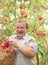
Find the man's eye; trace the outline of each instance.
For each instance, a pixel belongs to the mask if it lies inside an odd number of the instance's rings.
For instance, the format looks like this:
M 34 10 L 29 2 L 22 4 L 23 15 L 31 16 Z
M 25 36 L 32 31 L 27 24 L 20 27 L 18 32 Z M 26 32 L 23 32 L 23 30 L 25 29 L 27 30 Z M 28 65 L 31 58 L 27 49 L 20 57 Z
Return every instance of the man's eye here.
M 17 27 L 18 29 L 20 28 L 18 27 Z
M 21 29 L 23 28 L 22 26 Z

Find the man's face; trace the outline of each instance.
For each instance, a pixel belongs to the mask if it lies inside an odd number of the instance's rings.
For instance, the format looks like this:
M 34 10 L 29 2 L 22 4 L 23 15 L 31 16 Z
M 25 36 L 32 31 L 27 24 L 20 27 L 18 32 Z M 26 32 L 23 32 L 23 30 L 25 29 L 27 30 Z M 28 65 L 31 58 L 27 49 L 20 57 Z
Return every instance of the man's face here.
M 18 37 L 20 38 L 24 37 L 27 31 L 26 27 L 26 23 L 24 22 L 20 22 L 16 24 L 16 32 Z

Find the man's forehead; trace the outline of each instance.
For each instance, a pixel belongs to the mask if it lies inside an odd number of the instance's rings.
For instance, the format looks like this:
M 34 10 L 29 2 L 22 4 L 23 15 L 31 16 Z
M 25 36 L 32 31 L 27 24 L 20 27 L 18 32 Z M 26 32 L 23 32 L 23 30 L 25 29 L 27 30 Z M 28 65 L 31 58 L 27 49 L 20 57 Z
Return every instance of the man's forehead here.
M 19 22 L 17 23 L 15 24 L 17 25 L 26 25 L 26 22 Z
M 25 23 L 27 22 L 21 21 L 23 22 L 19 22 L 15 23 L 18 24 L 21 23 L 19 24 Z
M 17 22 L 16 27 L 22 27 L 26 26 L 26 23 L 18 23 Z

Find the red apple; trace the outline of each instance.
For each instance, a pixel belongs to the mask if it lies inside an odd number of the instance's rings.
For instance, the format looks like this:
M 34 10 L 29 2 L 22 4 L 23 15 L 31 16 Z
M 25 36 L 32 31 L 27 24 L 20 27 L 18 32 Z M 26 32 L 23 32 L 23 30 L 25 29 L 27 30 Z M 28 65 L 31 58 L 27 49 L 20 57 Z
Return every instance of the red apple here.
M 36 33 L 37 36 L 40 36 L 41 33 L 38 31 Z
M 22 9 L 25 9 L 25 6 L 22 5 L 18 8 Z
M 22 17 L 24 13 L 25 12 L 21 12 Z
M 11 47 L 9 47 L 4 50 L 6 50 L 10 51 L 11 49 Z
M 2 48 L 1 44 L 0 47 L 1 48 Z
M 21 15 L 26 18 L 28 15 L 27 13 L 23 12 L 21 12 Z
M 4 46 L 7 47 L 9 46 L 9 40 L 7 40 L 4 42 Z
M 44 36 L 47 34 L 44 32 L 42 32 L 41 35 Z
M 47 34 L 45 32 L 37 31 L 36 34 L 38 36 L 45 36 Z
M 5 50 L 9 51 L 14 52 L 14 49 L 13 48 L 9 46 L 9 47 L 5 49 Z
M 24 13 L 23 16 L 24 17 L 26 18 L 28 16 L 27 13 Z
M 29 0 L 24 0 L 26 2 Z
M 44 18 L 41 16 L 39 16 L 38 19 L 40 21 Z
M 5 49 L 5 45 L 0 46 L 4 49 Z

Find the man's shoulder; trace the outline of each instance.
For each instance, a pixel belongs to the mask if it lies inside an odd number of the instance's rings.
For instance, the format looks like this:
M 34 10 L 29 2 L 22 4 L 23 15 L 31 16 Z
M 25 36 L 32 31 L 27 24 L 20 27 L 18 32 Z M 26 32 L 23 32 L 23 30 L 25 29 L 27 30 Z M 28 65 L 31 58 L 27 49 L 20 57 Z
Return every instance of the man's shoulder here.
M 15 38 L 16 36 L 17 35 L 12 35 L 8 38 Z
M 29 35 L 27 37 L 28 40 L 35 40 L 33 36 Z

